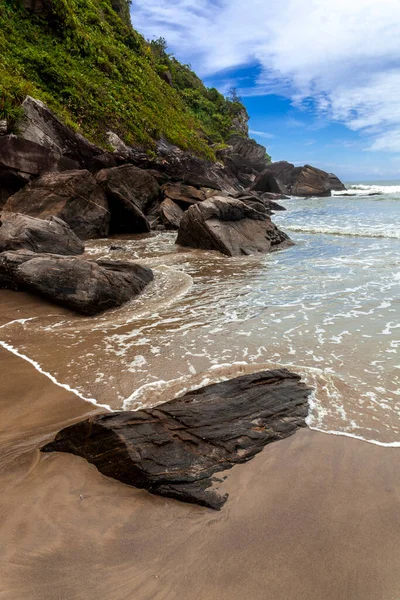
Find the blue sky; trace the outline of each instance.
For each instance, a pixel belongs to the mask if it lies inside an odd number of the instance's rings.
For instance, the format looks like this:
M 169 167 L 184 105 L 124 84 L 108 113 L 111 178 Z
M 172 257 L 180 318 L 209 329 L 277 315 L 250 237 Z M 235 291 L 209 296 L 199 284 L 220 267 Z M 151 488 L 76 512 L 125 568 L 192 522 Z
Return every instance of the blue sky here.
M 400 0 L 316 0 L 132 0 L 132 24 L 148 39 L 164 36 L 170 49 L 180 61 L 190 64 L 209 86 L 214 86 L 226 94 L 231 87 L 237 88 L 249 113 L 251 135 L 266 147 L 274 160 L 288 160 L 296 164 L 309 163 L 335 173 L 345 181 L 358 180 L 400 179 Z

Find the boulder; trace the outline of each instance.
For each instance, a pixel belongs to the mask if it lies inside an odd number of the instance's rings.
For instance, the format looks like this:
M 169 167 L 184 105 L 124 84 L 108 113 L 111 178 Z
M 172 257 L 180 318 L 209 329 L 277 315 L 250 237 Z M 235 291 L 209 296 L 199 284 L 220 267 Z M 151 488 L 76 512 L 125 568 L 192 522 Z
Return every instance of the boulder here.
M 290 193 L 290 187 L 292 181 L 291 176 L 295 168 L 294 165 L 285 161 L 278 161 L 280 162 L 271 163 L 258 175 L 250 189 L 254 191 L 265 192 L 269 192 L 287 195 Z
M 345 187 L 336 176 L 316 168 L 309 165 L 302 167 L 294 167 L 294 165 L 285 161 L 280 161 L 269 165 L 262 171 L 250 188 L 252 191 L 267 192 L 273 192 L 303 197 L 315 196 L 322 197 L 331 195 L 331 190 L 343 190 Z
M 90 173 L 86 170 L 72 170 L 61 173 L 49 173 L 42 176 L 9 198 L 3 208 L 4 211 L 17 212 L 40 218 L 45 218 L 52 215 L 64 220 L 81 239 L 104 237 L 108 235 L 110 216 L 107 200 L 104 192 Z
M 346 190 L 346 186 L 342 183 L 336 175 L 332 173 L 328 173 L 330 189 L 333 191 L 339 191 Z
M 330 196 L 331 192 L 330 177 L 328 173 L 306 164 L 300 171 L 291 187 L 291 194 L 295 196 L 306 197 L 315 196 L 319 197 Z
M 154 494 L 220 510 L 227 499 L 227 495 L 222 496 L 212 487 L 214 474 L 250 460 L 268 444 L 288 437 L 304 426 L 308 408 L 308 398 L 311 392 L 297 375 L 285 369 L 280 369 L 245 375 L 225 382 L 210 385 L 153 408 L 96 415 L 64 429 L 57 434 L 55 440 L 42 448 L 43 452 L 67 452 L 83 457 L 98 468 L 102 474 L 138 488 L 143 488 Z
M 171 181 L 179 181 L 185 184 L 199 188 L 203 187 L 233 193 L 242 189 L 242 187 L 230 169 L 221 163 L 216 163 L 194 156 L 190 152 L 184 151 L 162 138 L 157 143 L 157 157 L 152 165 L 148 164 L 147 168 L 154 168 L 164 173 Z
M 15 213 L 4 212 L 1 216 L 0 225 L 0 252 L 23 249 L 39 253 L 54 253 L 60 255 L 77 255 L 84 253 L 84 244 L 64 221 L 56 217 L 52 216 L 42 219 L 35 218 L 27 215 Z
M 33 178 L 45 172 L 59 172 L 79 167 L 78 163 L 66 158 L 61 157 L 48 149 L 41 146 L 35 143 L 19 138 L 14 135 L 6 135 L 0 137 L 0 209 L 9 197 L 18 191 L 23 187 Z
M 119 167 L 102 170 L 96 176 L 97 181 L 105 191 L 111 212 L 110 233 L 141 233 L 150 231 L 150 224 L 144 215 L 150 211 L 152 206 L 159 198 L 160 189 L 156 179 L 146 171 L 131 165 L 124 165 Z
M 75 132 L 67 126 L 42 102 L 29 96 L 27 96 L 21 106 L 23 111 L 23 115 L 17 124 L 18 132 L 19 137 L 36 143 L 56 153 L 56 154 L 65 156 L 79 162 L 80 166 L 86 168 L 90 168 L 94 157 L 103 153 L 104 151 L 90 142 L 80 134 Z
M 169 198 L 165 198 L 160 206 L 160 215 L 162 224 L 168 229 L 178 229 L 184 212 L 174 201 Z
M 261 211 L 249 206 L 237 199 L 224 197 L 214 197 L 190 207 L 182 217 L 176 243 L 185 246 L 210 250 L 217 250 L 222 253 L 229 256 L 247 255 L 259 252 L 267 252 L 287 247 L 292 244 L 290 238 L 273 224 L 265 209 Z
M 227 142 L 232 149 L 232 153 L 238 155 L 247 161 L 247 164 L 257 171 L 263 170 L 268 163 L 266 148 L 260 144 L 259 144 L 253 139 L 237 135 L 235 136 L 231 136 Z
M 38 254 L 27 251 L 20 250 L 15 252 L 4 252 L 0 254 L 0 287 L 11 289 L 31 292 L 39 295 L 53 302 L 85 315 L 93 315 L 111 308 L 117 307 L 130 300 L 142 291 L 153 278 L 153 272 L 149 269 L 133 263 L 99 260 L 93 261 L 75 257 L 67 257 L 54 254 Z
M 203 191 L 192 186 L 183 184 L 178 182 L 179 183 L 166 183 L 161 189 L 164 196 L 165 197 L 169 198 L 180 205 L 183 209 L 187 209 L 191 205 L 195 204 L 206 199 L 206 193 Z

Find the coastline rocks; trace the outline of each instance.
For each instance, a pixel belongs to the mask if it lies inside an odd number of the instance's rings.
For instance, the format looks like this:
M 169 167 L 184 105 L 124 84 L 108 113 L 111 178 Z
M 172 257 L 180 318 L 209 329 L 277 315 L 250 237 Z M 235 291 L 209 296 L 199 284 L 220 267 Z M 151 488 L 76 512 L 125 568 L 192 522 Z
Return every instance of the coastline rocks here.
M 265 208 L 259 211 L 237 199 L 216 196 L 189 208 L 182 217 L 176 243 L 182 246 L 218 251 L 229 256 L 247 255 L 259 252 L 267 252 L 292 245 L 290 238 L 272 223 Z
M 159 198 L 160 188 L 154 177 L 146 171 L 131 165 L 122 166 L 103 170 L 96 174 L 97 181 L 105 191 L 111 213 L 110 233 L 141 233 L 150 231 L 150 225 L 145 215 Z
M 4 206 L 3 211 L 17 212 L 44 219 L 48 216 L 56 216 L 65 221 L 82 240 L 108 236 L 110 215 L 106 198 L 103 190 L 96 182 L 93 176 L 86 170 L 72 170 L 61 173 L 48 173 L 42 176 L 9 198 Z
M 280 369 L 246 375 L 221 383 L 210 385 L 154 408 L 97 415 L 60 431 L 54 441 L 41 448 L 45 452 L 59 451 L 71 453 L 85 458 L 103 474 L 135 487 L 147 489 L 151 493 L 220 510 L 227 499 L 227 495 L 221 496 L 212 486 L 214 473 L 232 468 L 236 464 L 247 462 L 268 444 L 292 435 L 301 427 L 305 427 L 310 389 L 300 381 L 300 376 L 285 369 Z
M 327 173 L 309 165 L 305 165 L 301 170 L 291 187 L 291 194 L 295 196 L 305 197 L 314 196 L 322 197 L 331 195 L 330 177 Z
M 95 156 L 102 155 L 104 151 L 90 142 L 80 134 L 75 132 L 67 126 L 42 102 L 29 96 L 27 96 L 21 106 L 24 114 L 17 124 L 18 132 L 19 137 L 41 145 L 43 147 L 51 150 L 56 153 L 67 157 L 79 162 L 80 166 L 84 168 L 90 168 L 92 162 Z
M 189 206 L 205 200 L 207 196 L 205 192 L 192 186 L 179 183 L 166 183 L 161 188 L 164 196 L 183 206 L 180 207 L 186 210 Z
M 45 172 L 59 172 L 77 168 L 79 164 L 67 158 L 61 157 L 50 150 L 36 143 L 19 138 L 11 134 L 0 137 L 0 207 L 4 204 L 7 199 L 22 188 L 33 178 Z
M 314 196 L 321 197 L 330 196 L 332 190 L 344 190 L 345 187 L 336 176 L 315 167 L 308 165 L 301 167 L 294 167 L 294 165 L 284 161 L 269 164 L 259 175 L 251 187 L 251 191 L 282 193 L 302 197 L 309 197 Z
M 121 305 L 140 293 L 153 278 L 153 274 L 151 270 L 136 264 L 117 261 L 107 261 L 103 260 L 91 261 L 69 256 L 68 257 L 52 254 L 37 254 L 32 252 L 19 250 L 15 252 L 4 252 L 0 254 L 0 287 L 6 288 L 18 291 L 27 291 L 35 293 L 51 301 L 85 315 L 94 315 L 98 313 Z
M 0 252 L 7 251 L 12 251 L 23 249 L 40 253 L 53 253 L 61 255 L 77 255 L 84 253 L 84 245 L 67 224 L 59 218 L 52 216 L 48 217 L 44 220 L 17 213 L 8 213 L 6 212 L 1 215 L 0 222 Z
M 160 206 L 160 215 L 162 224 L 168 229 L 178 229 L 184 212 L 176 203 L 169 198 L 165 198 Z

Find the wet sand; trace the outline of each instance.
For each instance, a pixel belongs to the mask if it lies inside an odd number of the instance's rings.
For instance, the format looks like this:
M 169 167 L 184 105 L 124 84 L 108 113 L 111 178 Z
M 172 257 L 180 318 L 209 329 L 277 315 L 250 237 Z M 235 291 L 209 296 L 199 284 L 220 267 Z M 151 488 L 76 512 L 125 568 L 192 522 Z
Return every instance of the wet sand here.
M 232 468 L 221 487 L 231 495 L 221 513 L 156 497 L 106 478 L 81 458 L 59 454 L 41 455 L 36 448 L 63 426 L 94 411 L 94 407 L 55 385 L 26 362 L 0 348 L 1 446 L 0 483 L 2 492 L 0 502 L 0 600 L 155 600 L 221 600 L 237 598 L 295 600 L 398 600 L 400 596 L 400 449 L 381 447 L 352 439 L 305 430 L 286 440 L 270 445 L 250 463 Z

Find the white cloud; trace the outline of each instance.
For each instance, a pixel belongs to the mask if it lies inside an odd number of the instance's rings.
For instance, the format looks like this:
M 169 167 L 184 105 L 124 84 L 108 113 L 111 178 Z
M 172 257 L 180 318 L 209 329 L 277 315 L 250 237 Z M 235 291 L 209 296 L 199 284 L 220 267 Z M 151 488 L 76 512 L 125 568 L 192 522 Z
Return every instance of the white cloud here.
M 205 77 L 242 65 L 259 64 L 260 74 L 251 94 L 278 93 L 290 98 L 296 104 L 312 105 L 317 112 L 327 118 L 341 121 L 351 129 L 365 131 L 369 137 L 369 150 L 400 151 L 400 0 L 290 0 L 174 0 L 134 0 L 132 10 L 132 23 L 147 37 L 164 36 L 177 56 L 190 63 Z
M 252 135 L 257 135 L 261 137 L 268 138 L 274 138 L 275 136 L 276 135 L 267 132 L 250 129 L 249 132 Z

